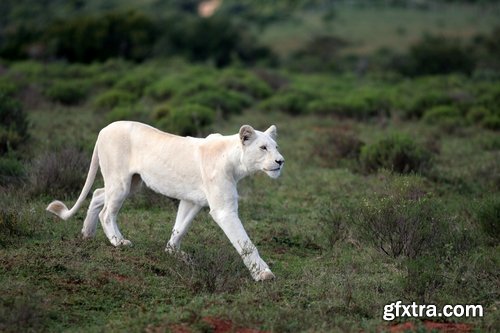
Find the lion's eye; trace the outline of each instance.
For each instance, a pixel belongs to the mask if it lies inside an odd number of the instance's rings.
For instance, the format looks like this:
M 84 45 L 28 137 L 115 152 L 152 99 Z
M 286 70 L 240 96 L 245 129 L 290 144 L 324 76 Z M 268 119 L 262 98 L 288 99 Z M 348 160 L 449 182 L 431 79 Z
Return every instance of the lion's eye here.
M 265 146 L 261 146 L 260 149 L 264 151 L 267 151 L 267 147 Z

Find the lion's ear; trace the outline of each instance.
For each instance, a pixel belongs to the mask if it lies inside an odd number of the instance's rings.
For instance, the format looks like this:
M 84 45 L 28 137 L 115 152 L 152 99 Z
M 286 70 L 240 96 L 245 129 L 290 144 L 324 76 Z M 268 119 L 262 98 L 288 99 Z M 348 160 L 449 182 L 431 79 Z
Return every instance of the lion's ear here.
M 255 130 L 249 125 L 244 125 L 240 128 L 239 133 L 240 139 L 243 144 L 245 144 L 251 141 L 255 138 Z
M 269 135 L 274 139 L 278 138 L 277 137 L 277 129 L 275 125 L 272 125 L 264 132 Z

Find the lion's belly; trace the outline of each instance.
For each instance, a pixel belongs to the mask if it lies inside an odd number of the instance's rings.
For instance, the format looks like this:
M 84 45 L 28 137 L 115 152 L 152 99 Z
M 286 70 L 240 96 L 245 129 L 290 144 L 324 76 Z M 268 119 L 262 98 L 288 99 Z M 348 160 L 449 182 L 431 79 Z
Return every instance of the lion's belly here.
M 188 177 L 180 177 L 175 174 L 170 174 L 166 173 L 158 177 L 147 172 L 142 172 L 141 177 L 146 186 L 159 193 L 169 197 L 181 200 L 187 200 L 202 206 L 206 206 L 208 204 L 205 193 L 200 185 L 192 179 Z M 163 181 L 158 182 L 158 178 Z

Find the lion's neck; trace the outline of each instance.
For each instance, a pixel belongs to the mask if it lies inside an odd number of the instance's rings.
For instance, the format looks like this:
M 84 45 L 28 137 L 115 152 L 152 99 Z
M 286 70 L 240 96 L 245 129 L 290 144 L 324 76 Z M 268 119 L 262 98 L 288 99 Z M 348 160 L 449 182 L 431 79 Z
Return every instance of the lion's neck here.
M 238 141 L 240 140 L 238 134 L 230 137 L 231 142 L 227 146 L 228 165 L 227 172 L 231 175 L 235 182 L 237 182 L 242 179 L 248 176 L 252 173 L 248 169 L 242 162 L 241 155 L 242 157 L 242 148 Z

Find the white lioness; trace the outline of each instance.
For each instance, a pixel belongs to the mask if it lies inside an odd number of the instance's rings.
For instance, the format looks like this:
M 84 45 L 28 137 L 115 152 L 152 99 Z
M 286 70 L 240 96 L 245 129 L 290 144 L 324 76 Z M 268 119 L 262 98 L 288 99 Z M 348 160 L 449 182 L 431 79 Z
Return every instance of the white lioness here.
M 205 138 L 181 137 L 163 132 L 147 125 L 136 122 L 122 121 L 110 124 L 100 131 L 93 153 L 91 163 L 85 184 L 75 205 L 69 210 L 64 203 L 55 200 L 46 209 L 65 220 L 73 216 L 83 203 L 91 188 L 99 166 L 103 176 L 105 187 L 95 190 L 83 225 L 82 233 L 85 238 L 95 236 L 98 217 L 109 241 L 115 246 L 128 245 L 132 243 L 123 237 L 116 222 L 118 212 L 129 193 L 137 189 L 143 182 L 152 189 L 164 195 L 180 200 L 177 216 L 171 237 L 166 248 L 167 253 L 179 251 L 181 241 L 197 213 L 205 206 L 210 206 L 210 214 L 225 233 L 242 258 L 255 281 L 275 278 L 273 273 L 262 259 L 246 233 L 238 216 L 238 205 L 237 182 L 246 176 L 262 170 L 272 178 L 278 178 L 284 163 L 284 157 L 277 151 L 276 136 L 276 126 L 272 126 L 264 132 L 256 131 L 250 125 L 245 125 L 240 128 L 239 134 L 228 136 L 213 134 Z

